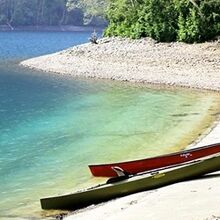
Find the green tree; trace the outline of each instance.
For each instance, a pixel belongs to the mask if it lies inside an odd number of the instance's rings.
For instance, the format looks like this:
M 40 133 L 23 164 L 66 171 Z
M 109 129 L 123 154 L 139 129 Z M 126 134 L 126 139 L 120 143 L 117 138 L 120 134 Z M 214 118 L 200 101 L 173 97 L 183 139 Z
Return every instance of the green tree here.
M 66 5 L 69 12 L 76 10 L 81 10 L 83 13 L 84 23 L 90 23 L 92 19 L 97 18 L 104 20 L 105 9 L 107 6 L 107 0 L 67 0 L 67 1 Z
M 131 2 L 130 0 L 120 0 L 116 1 L 112 1 L 109 5 L 107 13 L 107 18 L 109 21 L 109 25 L 105 32 L 106 36 L 115 36 L 113 35 L 120 36 L 124 36 L 136 37 L 136 24 L 138 20 L 138 16 L 137 15 L 138 12 L 137 7 L 139 6 L 139 2 L 138 4 L 134 6 Z
M 201 42 L 212 38 L 220 34 L 220 0 L 135 0 L 111 0 L 107 12 L 107 18 L 109 22 L 109 25 L 105 32 L 105 36 L 124 36 L 134 38 L 147 37 L 151 37 L 159 41 L 173 41 L 177 40 L 190 43 L 195 42 Z
M 67 24 L 76 25 L 83 25 L 85 18 L 90 19 L 93 17 L 104 17 L 104 10 L 105 4 L 108 0 L 97 0 L 93 1 L 79 0 L 0 0 L 0 24 L 6 24 L 15 26 L 22 25 L 63 25 Z

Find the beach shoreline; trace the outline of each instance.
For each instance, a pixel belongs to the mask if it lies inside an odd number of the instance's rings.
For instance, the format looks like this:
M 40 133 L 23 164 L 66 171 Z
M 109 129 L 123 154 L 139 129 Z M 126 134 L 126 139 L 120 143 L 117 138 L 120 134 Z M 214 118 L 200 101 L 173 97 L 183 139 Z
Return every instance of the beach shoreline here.
M 199 179 L 181 182 L 157 189 L 138 193 L 120 198 L 112 200 L 108 202 L 97 205 L 93 205 L 75 212 L 72 212 L 64 218 L 67 220 L 84 220 L 88 219 L 95 220 L 116 220 L 127 219 L 125 220 L 143 219 L 162 220 L 160 219 L 171 220 L 220 220 L 220 204 L 219 189 L 218 189 L 220 182 L 220 171 L 203 176 Z M 218 119 L 209 130 L 208 134 L 204 135 L 197 140 L 188 148 L 195 148 L 211 144 L 220 142 L 220 120 Z
M 210 90 L 220 92 L 220 42 L 216 41 L 199 44 L 171 43 L 158 43 L 151 39 L 147 38 L 139 40 L 134 40 L 119 38 L 104 38 L 99 41 L 97 45 L 89 43 L 73 47 L 63 51 L 52 54 L 26 60 L 21 62 L 21 65 L 29 68 L 76 77 L 107 79 L 140 83 L 148 83 L 152 84 L 192 88 Z M 209 177 L 175 184 L 155 190 L 140 193 L 128 196 L 72 213 L 65 219 L 70 220 L 81 220 L 85 219 L 98 220 L 141 219 L 150 219 L 155 220 L 159 219 L 180 220 L 212 220 L 220 219 L 220 200 L 218 187 L 220 183 L 220 171 L 213 178 Z M 200 136 L 190 147 L 197 147 L 218 142 L 220 142 L 220 123 L 219 118 L 213 126 L 207 131 L 207 135 Z
M 220 204 L 219 189 L 218 189 L 220 182 L 220 171 L 214 173 L 208 174 L 198 179 L 178 183 L 153 190 L 138 193 L 119 198 L 103 203 L 97 205 L 93 205 L 86 208 L 71 212 L 64 218 L 67 220 L 84 220 L 88 219 L 93 220 L 119 220 L 123 219 L 130 220 L 138 219 L 167 220 L 210 220 L 220 220 Z M 192 144 L 187 148 L 195 148 L 220 142 L 220 119 L 218 118 L 205 134 L 200 137 Z

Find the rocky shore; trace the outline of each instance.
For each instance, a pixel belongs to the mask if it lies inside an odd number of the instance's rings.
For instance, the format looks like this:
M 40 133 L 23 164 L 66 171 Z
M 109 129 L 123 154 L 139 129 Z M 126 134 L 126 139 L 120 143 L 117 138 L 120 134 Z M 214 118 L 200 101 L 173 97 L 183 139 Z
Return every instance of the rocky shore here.
M 98 45 L 89 43 L 73 47 L 60 52 L 23 61 L 21 65 L 40 70 L 62 74 L 66 74 L 78 77 L 87 77 L 108 79 L 137 82 L 145 82 L 155 84 L 162 84 L 216 90 L 220 90 L 220 41 L 209 42 L 198 44 L 172 43 L 158 43 L 151 39 L 147 38 L 139 40 L 135 40 L 119 38 L 103 38 L 98 41 Z

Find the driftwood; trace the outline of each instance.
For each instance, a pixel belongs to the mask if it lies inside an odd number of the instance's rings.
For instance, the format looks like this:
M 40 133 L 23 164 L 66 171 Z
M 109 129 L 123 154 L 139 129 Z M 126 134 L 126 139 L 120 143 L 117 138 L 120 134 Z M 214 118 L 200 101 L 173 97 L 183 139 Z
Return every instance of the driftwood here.
M 98 44 L 97 39 L 98 41 L 98 37 L 96 31 L 94 30 L 93 34 L 92 32 L 90 39 L 89 37 L 90 42 L 94 44 Z

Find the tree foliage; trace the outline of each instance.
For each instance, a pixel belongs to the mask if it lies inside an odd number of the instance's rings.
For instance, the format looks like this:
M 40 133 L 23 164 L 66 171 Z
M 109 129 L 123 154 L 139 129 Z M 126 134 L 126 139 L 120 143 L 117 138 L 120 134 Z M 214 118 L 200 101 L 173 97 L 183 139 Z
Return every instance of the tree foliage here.
M 68 24 L 75 25 L 82 25 L 94 17 L 100 17 L 103 21 L 104 15 L 104 9 L 106 6 L 106 0 L 94 0 L 96 1 L 88 0 L 89 1 L 83 0 L 0 0 L 0 24 L 9 24 L 13 26 L 24 25 L 64 25 Z
M 89 23 L 95 18 L 97 19 L 97 23 L 100 18 L 102 19 L 104 16 L 107 5 L 108 0 L 67 0 L 67 6 L 68 10 L 76 9 L 81 9 L 84 13 L 84 19 L 85 23 Z M 95 23 L 94 19 L 93 22 L 94 23 Z
M 109 22 L 109 25 L 105 32 L 105 36 L 124 36 L 134 38 L 147 37 L 151 37 L 159 41 L 174 41 L 176 40 L 190 43 L 195 42 L 201 42 L 212 38 L 220 34 L 220 0 L 111 0 L 107 12 L 107 18 Z

